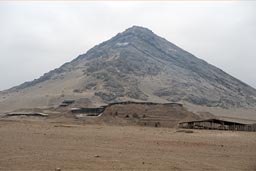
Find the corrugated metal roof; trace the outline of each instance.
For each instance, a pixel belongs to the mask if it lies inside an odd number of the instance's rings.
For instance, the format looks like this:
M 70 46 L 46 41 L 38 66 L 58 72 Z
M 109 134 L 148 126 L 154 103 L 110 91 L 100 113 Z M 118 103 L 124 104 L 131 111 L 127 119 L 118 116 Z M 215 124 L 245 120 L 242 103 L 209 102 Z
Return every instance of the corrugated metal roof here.
M 232 122 L 237 122 L 245 124 L 256 124 L 256 120 L 243 119 L 239 118 L 225 117 L 218 117 L 218 119 L 219 119 Z
M 256 124 L 256 121 L 252 120 L 241 119 L 237 118 L 227 118 L 221 117 L 223 118 L 216 118 L 201 120 L 196 120 L 192 121 L 182 122 L 179 124 L 186 123 L 199 122 L 210 121 L 214 121 L 225 122 L 230 123 L 241 124 L 245 124 L 243 125 L 248 124 Z

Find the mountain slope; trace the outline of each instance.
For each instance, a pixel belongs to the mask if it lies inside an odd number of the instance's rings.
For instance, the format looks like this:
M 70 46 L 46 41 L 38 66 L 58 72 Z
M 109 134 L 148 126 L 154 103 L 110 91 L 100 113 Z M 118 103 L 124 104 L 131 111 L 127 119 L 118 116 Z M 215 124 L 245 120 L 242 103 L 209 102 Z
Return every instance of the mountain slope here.
M 90 103 L 96 105 L 112 102 L 126 100 L 162 102 L 176 102 L 187 103 L 201 106 L 226 108 L 256 108 L 256 90 L 212 65 L 196 57 L 164 39 L 156 35 L 151 31 L 143 27 L 133 26 L 109 40 L 102 43 L 92 48 L 85 54 L 79 56 L 75 59 L 33 81 L 24 83 L 1 93 L 0 106 L 1 110 L 8 110 L 12 108 L 33 107 L 37 107 L 58 105 L 63 99 L 79 99 Z

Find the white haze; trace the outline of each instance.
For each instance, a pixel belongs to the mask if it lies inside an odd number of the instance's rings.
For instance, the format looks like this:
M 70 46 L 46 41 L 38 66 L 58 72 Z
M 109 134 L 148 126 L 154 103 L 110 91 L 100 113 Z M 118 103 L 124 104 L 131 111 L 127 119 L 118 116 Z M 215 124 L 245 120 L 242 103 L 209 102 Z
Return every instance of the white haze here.
M 256 80 L 254 74 L 256 71 L 256 2 L 250 1 L 244 2 L 234 1 L 220 2 L 222 1 L 212 2 L 195 1 L 191 2 L 157 2 L 151 1 L 133 2 L 117 2 L 119 1 L 97 2 L 33 2 L 29 1 L 19 2 L 6 2 L 0 1 L 0 90 L 7 89 L 11 87 L 37 78 L 52 69 L 56 68 L 82 54 L 95 45 L 112 37 L 118 33 L 133 25 L 144 26 L 182 48 L 218 67 L 237 78 L 256 88 Z

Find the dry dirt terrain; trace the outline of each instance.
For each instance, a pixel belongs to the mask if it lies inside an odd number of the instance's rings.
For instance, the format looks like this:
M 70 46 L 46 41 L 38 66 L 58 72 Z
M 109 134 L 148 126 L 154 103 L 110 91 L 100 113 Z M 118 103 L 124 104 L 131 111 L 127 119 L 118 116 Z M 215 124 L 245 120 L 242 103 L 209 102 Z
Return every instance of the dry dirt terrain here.
M 0 171 L 53 171 L 59 167 L 63 171 L 102 170 L 197 170 L 247 170 L 249 171 L 256 170 L 256 132 L 250 132 L 212 131 L 204 130 L 193 130 L 193 133 L 188 133 L 172 128 L 159 128 L 136 126 L 119 126 L 83 124 L 78 124 L 74 122 L 68 122 L 50 121 L 46 119 L 0 119 Z

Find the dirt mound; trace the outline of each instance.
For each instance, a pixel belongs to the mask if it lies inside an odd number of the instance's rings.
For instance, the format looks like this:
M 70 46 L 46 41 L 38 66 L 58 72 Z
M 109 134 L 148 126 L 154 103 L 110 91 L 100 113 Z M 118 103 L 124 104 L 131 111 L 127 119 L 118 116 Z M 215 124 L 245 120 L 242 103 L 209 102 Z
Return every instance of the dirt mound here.
M 111 105 L 107 107 L 101 116 L 101 118 L 104 122 L 116 124 L 131 124 L 147 126 L 162 127 L 176 127 L 179 122 L 191 120 L 197 120 L 202 118 L 198 115 L 188 111 L 182 105 L 178 104 L 167 104 L 169 105 L 163 104 L 148 105 L 144 104 L 114 104 L 116 105 Z

